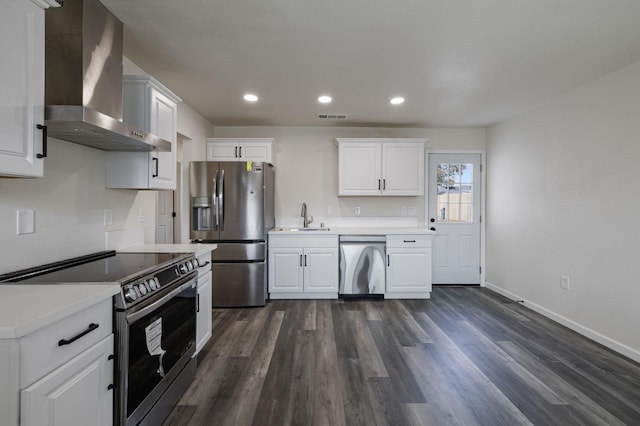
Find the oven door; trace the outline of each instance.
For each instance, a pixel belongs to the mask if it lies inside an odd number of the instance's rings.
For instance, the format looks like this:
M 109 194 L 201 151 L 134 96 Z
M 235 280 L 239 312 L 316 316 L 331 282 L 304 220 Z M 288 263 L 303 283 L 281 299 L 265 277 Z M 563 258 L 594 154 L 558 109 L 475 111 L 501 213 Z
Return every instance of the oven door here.
M 117 327 L 120 335 L 119 366 L 118 399 L 118 416 L 122 424 L 138 424 L 150 410 L 167 388 L 180 373 L 195 352 L 196 314 L 197 286 L 197 270 L 182 279 L 163 295 L 147 304 L 117 313 L 118 321 Z

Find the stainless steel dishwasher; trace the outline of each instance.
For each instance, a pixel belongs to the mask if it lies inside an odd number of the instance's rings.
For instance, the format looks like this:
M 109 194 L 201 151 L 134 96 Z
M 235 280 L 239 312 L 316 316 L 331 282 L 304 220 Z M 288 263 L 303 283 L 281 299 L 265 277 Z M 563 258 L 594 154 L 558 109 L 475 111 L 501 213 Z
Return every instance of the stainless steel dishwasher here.
M 385 256 L 386 248 L 385 243 L 387 238 L 383 235 L 341 235 L 339 239 L 340 255 L 340 280 L 339 293 L 341 297 L 346 297 L 370 295 L 377 295 L 377 297 L 384 297 L 386 280 Z

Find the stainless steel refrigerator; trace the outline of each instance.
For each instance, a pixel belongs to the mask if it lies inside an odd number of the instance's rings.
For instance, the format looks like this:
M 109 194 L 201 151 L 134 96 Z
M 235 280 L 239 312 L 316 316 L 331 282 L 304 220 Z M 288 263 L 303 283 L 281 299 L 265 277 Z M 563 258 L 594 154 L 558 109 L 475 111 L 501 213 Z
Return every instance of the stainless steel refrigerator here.
M 272 164 L 255 162 L 190 162 L 190 196 L 191 204 L 190 237 L 192 241 L 218 244 L 218 248 L 213 251 L 213 261 L 212 306 L 219 307 L 264 306 L 267 298 L 267 232 L 275 226 L 274 205 L 274 168 Z

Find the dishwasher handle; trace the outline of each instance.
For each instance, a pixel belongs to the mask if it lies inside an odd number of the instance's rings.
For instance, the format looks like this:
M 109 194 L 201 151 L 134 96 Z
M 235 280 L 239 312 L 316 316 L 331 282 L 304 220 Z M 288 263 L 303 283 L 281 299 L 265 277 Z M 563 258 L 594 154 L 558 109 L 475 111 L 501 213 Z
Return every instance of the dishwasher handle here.
M 339 240 L 339 244 L 346 243 L 386 243 L 386 235 L 340 235 Z

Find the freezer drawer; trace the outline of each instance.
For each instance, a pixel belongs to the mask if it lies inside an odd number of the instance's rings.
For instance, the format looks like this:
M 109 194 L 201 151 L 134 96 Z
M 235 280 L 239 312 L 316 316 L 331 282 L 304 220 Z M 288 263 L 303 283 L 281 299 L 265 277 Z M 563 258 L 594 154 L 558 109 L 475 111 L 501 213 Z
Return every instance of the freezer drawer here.
M 266 242 L 262 241 L 263 242 L 245 243 L 227 243 L 215 242 L 218 246 L 216 250 L 213 251 L 212 258 L 213 262 L 216 263 L 228 261 L 262 261 L 266 260 Z
M 212 292 L 212 307 L 237 307 L 264 306 L 266 302 L 267 287 L 266 262 L 256 262 L 254 263 L 215 263 L 212 269 L 213 273 Z

